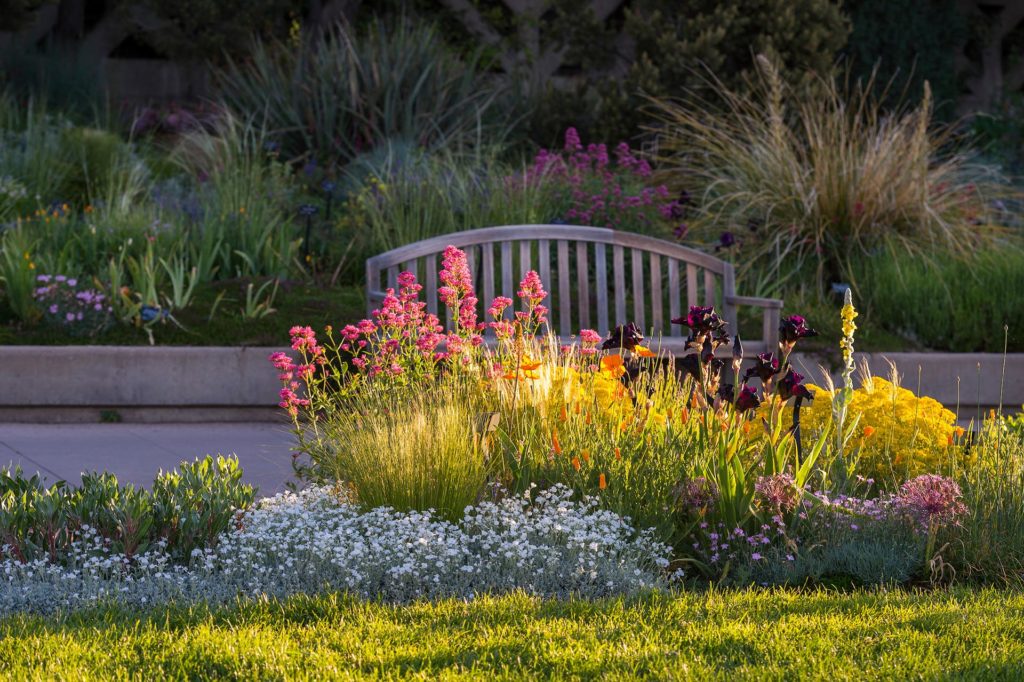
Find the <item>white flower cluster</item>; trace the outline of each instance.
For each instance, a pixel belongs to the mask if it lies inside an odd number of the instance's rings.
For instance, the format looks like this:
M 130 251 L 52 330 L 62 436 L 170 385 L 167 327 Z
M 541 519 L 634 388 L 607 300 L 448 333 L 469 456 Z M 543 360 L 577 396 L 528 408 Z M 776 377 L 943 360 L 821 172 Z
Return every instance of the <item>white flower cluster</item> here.
M 460 523 L 447 522 L 429 513 L 401 513 L 385 508 L 364 511 L 345 501 L 331 488 L 316 488 L 266 499 L 241 518 L 240 527 L 222 535 L 216 548 L 194 551 L 190 567 L 171 565 L 160 546 L 130 560 L 120 556 L 99 555 L 95 545 L 81 547 L 81 559 L 64 568 L 41 561 L 24 564 L 8 558 L 0 563 L 0 614 L 22 611 L 47 611 L 109 600 L 136 606 L 171 600 L 227 601 L 240 595 L 285 597 L 290 594 L 337 590 L 394 602 L 443 597 L 470 598 L 478 594 L 521 590 L 544 597 L 597 597 L 661 587 L 670 549 L 646 532 L 636 532 L 627 521 L 613 513 L 597 509 L 594 501 L 573 502 L 569 489 L 558 487 L 541 493 L 468 507 Z

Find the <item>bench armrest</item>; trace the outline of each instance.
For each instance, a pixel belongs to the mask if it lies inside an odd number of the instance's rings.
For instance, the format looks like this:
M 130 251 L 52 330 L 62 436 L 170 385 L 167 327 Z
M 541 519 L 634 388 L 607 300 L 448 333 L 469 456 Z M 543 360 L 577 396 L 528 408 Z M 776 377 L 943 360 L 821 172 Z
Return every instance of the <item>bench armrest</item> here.
M 744 296 L 726 296 L 726 302 L 733 305 L 745 305 L 764 308 L 768 308 L 781 309 L 783 305 L 783 301 L 778 299 Z
M 762 338 L 767 352 L 775 352 L 777 348 L 779 339 L 779 326 L 783 301 L 778 299 L 730 295 L 725 297 L 725 302 L 732 306 L 744 305 L 762 308 Z

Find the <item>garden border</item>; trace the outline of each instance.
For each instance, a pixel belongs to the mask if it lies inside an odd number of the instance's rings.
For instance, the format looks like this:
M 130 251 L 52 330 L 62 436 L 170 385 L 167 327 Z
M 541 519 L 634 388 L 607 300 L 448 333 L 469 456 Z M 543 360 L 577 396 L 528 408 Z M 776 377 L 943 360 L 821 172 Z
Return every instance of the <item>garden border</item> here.
M 5 346 L 0 353 L 0 422 L 94 422 L 106 418 L 136 422 L 266 421 L 283 419 L 276 405 L 281 384 L 267 356 L 281 348 L 261 347 Z M 874 374 L 888 376 L 890 358 L 904 375 L 904 386 L 934 398 L 956 410 L 958 377 L 961 418 L 975 417 L 979 405 L 983 410 L 999 405 L 1002 382 L 1004 407 L 1016 412 L 1024 402 L 1024 354 L 900 353 L 857 354 L 869 360 Z M 796 353 L 793 358 L 794 367 L 814 383 L 820 381 L 821 356 Z

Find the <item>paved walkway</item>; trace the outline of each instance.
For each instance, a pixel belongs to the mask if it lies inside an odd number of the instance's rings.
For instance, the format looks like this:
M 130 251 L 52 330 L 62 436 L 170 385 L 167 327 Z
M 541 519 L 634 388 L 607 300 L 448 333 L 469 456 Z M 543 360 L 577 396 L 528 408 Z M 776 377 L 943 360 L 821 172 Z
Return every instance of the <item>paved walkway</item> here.
M 0 425 L 0 467 L 13 461 L 30 474 L 38 471 L 49 483 L 61 479 L 77 484 L 83 471 L 104 470 L 114 473 L 120 482 L 149 486 L 159 470 L 171 470 L 180 462 L 209 454 L 237 454 L 246 481 L 259 487 L 259 495 L 271 495 L 284 490 L 286 481 L 292 480 L 290 448 L 294 438 L 283 425 L 262 423 L 109 424 L 4 424 Z

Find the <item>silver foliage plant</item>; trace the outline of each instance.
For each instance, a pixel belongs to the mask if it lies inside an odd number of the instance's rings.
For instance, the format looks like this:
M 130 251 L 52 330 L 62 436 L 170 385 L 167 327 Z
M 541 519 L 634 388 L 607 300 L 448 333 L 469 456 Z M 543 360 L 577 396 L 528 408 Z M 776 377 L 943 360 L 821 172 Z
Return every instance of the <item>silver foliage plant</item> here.
M 573 501 L 571 490 L 558 485 L 550 490 L 470 506 L 459 523 L 444 521 L 427 512 L 399 513 L 385 507 L 364 511 L 327 486 L 267 498 L 240 517 L 235 528 L 223 533 L 214 549 L 194 549 L 188 566 L 174 565 L 161 543 L 131 560 L 105 552 L 99 536 L 85 532 L 73 551 L 74 560 L 63 566 L 40 560 L 24 563 L 6 557 L 0 563 L 0 615 L 26 611 L 44 613 L 112 602 L 136 608 L 171 601 L 227 602 L 238 597 L 286 597 L 292 594 L 336 590 L 391 602 L 405 602 L 422 598 L 470 598 L 482 594 L 519 590 L 543 597 L 596 597 L 635 593 L 664 586 L 670 548 L 654 539 L 649 531 L 637 532 L 625 518 L 598 508 L 593 500 Z

